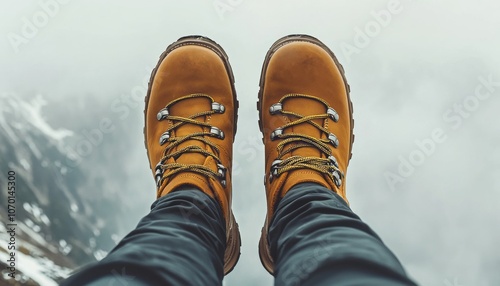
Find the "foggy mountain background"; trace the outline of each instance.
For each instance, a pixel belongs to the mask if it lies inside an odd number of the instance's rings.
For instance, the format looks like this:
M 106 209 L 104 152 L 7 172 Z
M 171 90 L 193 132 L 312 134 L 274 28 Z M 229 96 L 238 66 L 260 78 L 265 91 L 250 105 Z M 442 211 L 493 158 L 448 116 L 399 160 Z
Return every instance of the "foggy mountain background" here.
M 374 229 L 397 255 L 411 276 L 421 285 L 467 286 L 500 285 L 500 228 L 500 119 L 500 65 L 499 3 L 494 1 L 325 1 L 250 1 L 246 0 L 166 1 L 72 1 L 41 0 L 16 2 L 2 0 L 0 35 L 0 91 L 3 116 L 14 130 L 29 130 L 35 134 L 42 128 L 16 129 L 16 121 L 28 118 L 25 109 L 39 105 L 42 118 L 32 118 L 44 122 L 61 137 L 59 143 L 42 138 L 36 143 L 49 142 L 58 146 L 62 162 L 69 174 L 78 174 L 79 180 L 65 179 L 85 205 L 93 207 L 96 217 L 89 216 L 89 222 L 103 218 L 103 230 L 92 234 L 96 241 L 95 249 L 106 251 L 137 224 L 155 198 L 155 189 L 143 142 L 143 101 L 147 77 L 167 45 L 184 35 L 197 34 L 208 36 L 225 48 L 234 71 L 240 104 L 233 173 L 233 207 L 242 235 L 242 256 L 234 271 L 224 279 L 225 285 L 272 285 L 272 278 L 259 263 L 257 247 L 266 207 L 263 183 L 264 163 L 255 107 L 261 66 L 267 49 L 279 37 L 295 32 L 315 35 L 333 50 L 345 68 L 354 107 L 356 141 L 347 177 L 347 190 L 352 209 Z M 5 148 L 0 158 L 3 222 L 5 217 L 5 175 L 10 168 L 29 169 L 21 160 L 7 160 Z M 49 202 L 37 202 L 52 218 L 68 216 L 68 211 L 62 207 L 58 215 Z M 73 262 L 59 262 L 68 268 L 96 258 L 76 258 L 58 251 Z M 14 98 L 24 109 L 5 109 L 7 98 Z M 5 146 L 10 134 L 2 133 L 0 143 Z M 33 183 L 50 184 L 46 178 Z M 31 173 L 38 173 L 33 163 Z M 82 239 L 83 246 L 90 241 Z

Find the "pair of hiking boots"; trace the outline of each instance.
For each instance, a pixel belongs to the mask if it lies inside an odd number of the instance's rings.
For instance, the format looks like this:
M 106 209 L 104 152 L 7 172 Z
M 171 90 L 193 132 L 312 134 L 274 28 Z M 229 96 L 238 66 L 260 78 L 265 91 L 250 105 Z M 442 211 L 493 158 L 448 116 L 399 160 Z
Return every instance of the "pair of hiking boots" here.
M 150 165 L 157 184 L 157 198 L 161 197 L 184 185 L 194 186 L 214 199 L 219 203 L 225 219 L 227 241 L 224 270 L 227 275 L 234 267 L 240 255 L 240 234 L 231 209 L 233 143 L 236 131 L 238 102 L 234 85 L 234 77 L 226 54 L 220 46 L 208 38 L 199 36 L 188 36 L 180 39 L 166 49 L 152 73 L 146 99 L 144 136 Z M 259 114 L 259 124 L 265 147 L 265 185 L 267 197 L 267 215 L 259 246 L 260 257 L 265 268 L 272 274 L 274 267 L 267 240 L 268 227 L 278 202 L 294 185 L 306 182 L 316 183 L 332 190 L 345 199 L 345 177 L 354 138 L 353 131 L 352 106 L 349 96 L 349 87 L 345 78 L 343 69 L 330 49 L 317 39 L 307 35 L 292 35 L 279 39 L 270 49 L 263 64 L 257 106 Z

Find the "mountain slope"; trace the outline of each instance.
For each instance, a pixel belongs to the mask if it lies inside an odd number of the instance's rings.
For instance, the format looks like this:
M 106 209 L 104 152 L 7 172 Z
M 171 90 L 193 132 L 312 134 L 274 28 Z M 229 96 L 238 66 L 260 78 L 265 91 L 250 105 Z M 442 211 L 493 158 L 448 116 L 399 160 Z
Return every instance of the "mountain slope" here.
M 3 94 L 0 98 L 0 171 L 0 217 L 2 224 L 0 224 L 0 264 L 7 260 L 7 242 L 9 238 L 6 232 L 7 210 L 7 172 L 13 170 L 16 174 L 16 241 L 18 260 L 17 266 L 18 280 L 22 285 L 57 285 L 57 281 L 66 276 L 77 266 L 102 258 L 115 243 L 116 233 L 120 231 L 120 225 L 116 220 L 123 211 L 118 201 L 101 190 L 103 178 L 103 174 L 93 174 L 75 160 L 66 142 L 76 133 L 70 130 L 52 128 L 43 117 L 42 107 L 46 104 L 41 95 L 30 101 Z M 15 285 L 4 270 L 2 274 L 5 281 L 0 281 L 0 285 Z

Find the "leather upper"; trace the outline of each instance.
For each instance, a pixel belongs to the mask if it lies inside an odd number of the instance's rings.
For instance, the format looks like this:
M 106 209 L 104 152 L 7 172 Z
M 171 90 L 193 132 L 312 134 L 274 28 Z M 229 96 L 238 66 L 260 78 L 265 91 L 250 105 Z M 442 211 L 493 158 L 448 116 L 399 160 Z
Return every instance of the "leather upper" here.
M 175 120 L 170 119 L 159 121 L 157 117 L 158 112 L 170 102 L 183 96 L 201 93 L 212 97 L 214 101 L 223 105 L 225 109 L 224 113 L 217 113 L 194 118 L 195 120 L 203 122 L 220 129 L 224 134 L 224 139 L 211 136 L 204 136 L 217 146 L 217 150 L 200 141 L 192 139 L 182 143 L 174 149 L 178 150 L 189 146 L 199 146 L 208 151 L 217 154 L 226 170 L 226 182 L 225 187 L 219 180 L 194 172 L 185 171 L 175 175 L 160 186 L 157 191 L 157 196 L 160 197 L 171 192 L 181 185 L 193 185 L 219 201 L 227 222 L 230 220 L 232 149 L 235 130 L 235 103 L 229 75 L 223 61 L 218 54 L 207 47 L 200 45 L 185 45 L 176 48 L 169 52 L 158 67 L 150 89 L 150 95 L 146 115 L 146 124 L 145 133 L 150 165 L 155 176 L 155 167 L 160 161 L 164 155 L 165 146 L 159 144 L 160 138 L 167 128 L 175 124 Z M 213 109 L 211 99 L 204 97 L 196 97 L 182 100 L 169 107 L 168 111 L 171 116 L 187 117 Z M 165 163 L 198 164 L 208 167 L 216 173 L 218 169 L 217 162 L 212 157 L 199 153 L 186 152 L 175 158 L 171 158 Z M 170 137 L 180 137 L 199 132 L 209 132 L 211 128 L 188 123 L 174 129 L 170 133 Z
M 352 132 L 350 104 L 347 87 L 340 70 L 330 54 L 320 46 L 306 41 L 297 41 L 288 43 L 277 49 L 268 59 L 268 63 L 265 69 L 261 106 L 263 139 L 265 146 L 265 153 L 266 187 L 268 203 L 268 219 L 271 218 L 277 203 L 292 186 L 305 182 L 314 182 L 333 190 L 347 200 L 345 194 L 345 181 L 339 187 L 328 177 L 316 171 L 305 168 L 284 173 L 270 180 L 270 172 L 272 163 L 278 156 L 278 145 L 282 140 L 271 140 L 271 133 L 280 127 L 297 119 L 296 117 L 282 114 L 272 115 L 269 110 L 272 105 L 278 103 L 283 96 L 290 94 L 301 94 L 321 98 L 340 115 L 337 123 L 330 118 L 313 120 L 318 125 L 322 126 L 337 137 L 339 144 L 337 148 L 330 144 L 330 148 L 339 165 L 339 169 L 345 174 L 350 157 Z M 319 101 L 308 98 L 293 97 L 283 100 L 282 109 L 306 116 L 310 115 L 325 114 L 327 107 Z M 319 138 L 327 139 L 328 135 L 305 121 L 304 123 L 285 129 L 284 133 L 297 133 Z M 283 157 L 286 158 L 294 155 L 327 158 L 317 147 L 299 147 Z

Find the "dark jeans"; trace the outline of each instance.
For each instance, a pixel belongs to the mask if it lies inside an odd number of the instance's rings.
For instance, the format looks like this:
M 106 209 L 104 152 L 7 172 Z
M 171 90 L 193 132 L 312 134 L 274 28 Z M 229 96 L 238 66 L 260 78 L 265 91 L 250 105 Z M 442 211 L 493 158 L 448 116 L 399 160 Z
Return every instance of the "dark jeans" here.
M 315 184 L 300 184 L 291 189 L 280 202 L 270 227 L 269 239 L 272 255 L 276 263 L 275 268 L 275 285 L 416 285 L 407 276 L 398 260 L 374 232 L 353 213 L 342 198 L 327 189 Z M 174 192 L 157 200 L 152 206 L 151 213 L 141 220 L 136 229 L 129 234 L 101 261 L 84 269 L 65 280 L 61 285 L 121 286 L 158 285 L 221 285 L 223 276 L 223 257 L 225 246 L 225 227 L 220 208 L 214 200 L 198 190 L 185 188 Z

